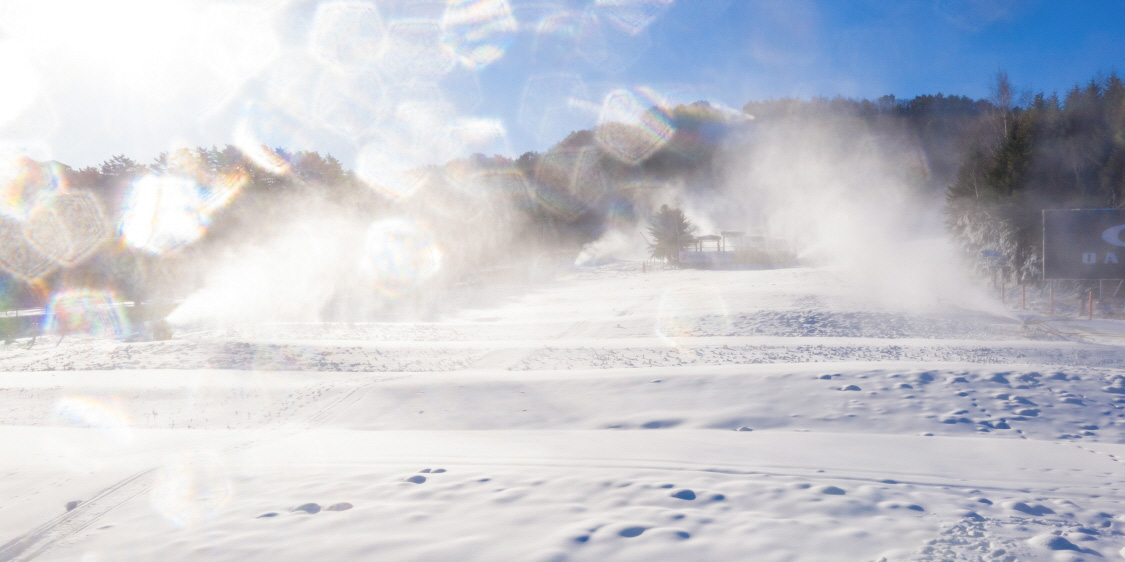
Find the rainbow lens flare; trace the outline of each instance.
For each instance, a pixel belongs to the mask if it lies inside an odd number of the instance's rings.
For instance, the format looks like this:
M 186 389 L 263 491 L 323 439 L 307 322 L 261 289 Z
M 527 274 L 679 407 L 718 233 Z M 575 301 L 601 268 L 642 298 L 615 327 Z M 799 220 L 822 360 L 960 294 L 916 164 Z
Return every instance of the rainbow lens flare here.
M 442 42 L 456 53 L 465 66 L 472 69 L 482 68 L 502 58 L 514 38 L 518 25 L 506 0 L 449 0 L 442 21 Z
M 150 176 L 139 179 L 131 189 L 126 208 L 120 223 L 120 233 L 124 242 L 130 247 L 142 249 L 154 254 L 161 254 L 191 243 L 202 237 L 208 223 L 208 217 L 202 208 L 204 200 L 196 183 L 190 179 L 174 176 Z
M 53 414 L 60 420 L 67 424 L 75 427 L 95 429 L 105 431 L 120 444 L 129 444 L 133 438 L 129 416 L 123 411 L 119 400 L 108 402 L 94 397 L 84 396 L 68 396 L 59 399 L 54 405 Z
M 46 313 L 46 331 L 61 334 L 70 334 L 83 333 L 101 337 L 118 337 L 124 334 L 128 324 L 116 297 L 110 293 L 84 289 L 66 290 L 51 296 Z
M 595 137 L 598 144 L 606 153 L 627 164 L 636 165 L 653 155 L 671 140 L 675 131 L 669 113 L 664 109 L 667 105 L 658 95 L 646 88 L 635 88 L 631 90 L 614 90 L 604 100 Z
M 388 296 L 400 296 L 419 286 L 439 272 L 442 268 L 443 254 L 430 231 L 422 225 L 414 221 L 405 219 L 388 219 L 375 222 L 368 229 L 365 239 L 364 252 L 360 262 L 361 271 L 371 279 L 379 291 Z
M 234 132 L 234 143 L 242 153 L 258 167 L 271 174 L 279 176 L 286 175 L 291 172 L 291 167 L 287 159 L 273 150 L 262 140 L 263 136 L 256 132 L 254 124 L 260 121 L 252 116 L 239 121 Z
M 193 451 L 179 453 L 169 458 L 157 473 L 150 497 L 150 504 L 156 512 L 179 527 L 192 527 L 217 515 L 233 496 L 233 488 L 226 470 L 218 454 L 210 451 Z
M 643 31 L 666 11 L 670 8 L 675 0 L 596 0 L 595 8 L 599 14 L 612 24 L 630 35 L 637 35 Z
M 606 179 L 597 165 L 599 154 L 595 147 L 584 147 L 577 150 L 554 150 L 542 156 L 537 165 L 532 190 L 532 196 L 540 207 L 565 220 L 575 220 L 588 210 L 590 204 L 606 194 Z
M 581 115 L 581 108 L 591 100 L 588 86 L 580 76 L 573 74 L 541 74 L 526 79 L 521 97 L 518 118 L 523 129 L 533 135 L 536 140 L 544 144 L 557 142 L 573 130 L 572 124 L 575 117 Z
M 62 183 L 56 165 L 41 164 L 26 156 L 22 156 L 0 160 L 0 214 L 20 219 L 26 219 L 37 206 L 58 192 Z
M 380 77 L 373 73 L 347 73 L 335 71 L 326 71 L 321 77 L 316 88 L 312 112 L 318 122 L 347 138 L 364 138 L 374 133 L 390 111 L 387 88 Z
M 386 77 L 406 83 L 417 81 L 426 82 L 436 82 L 457 67 L 457 56 L 442 43 L 443 33 L 441 27 L 434 21 L 418 19 L 403 19 L 390 23 L 381 53 L 381 66 Z
M 169 158 L 168 174 L 146 176 L 133 183 L 119 227 L 119 233 L 127 246 L 144 250 L 153 254 L 163 254 L 195 242 L 204 235 L 213 215 L 228 204 L 249 181 L 249 172 L 238 170 L 215 177 L 203 170 L 190 154 L 180 152 Z
M 52 163 L 39 163 L 24 155 L 0 161 L 0 269 L 12 276 L 30 282 L 41 278 L 61 266 L 71 267 L 91 256 L 103 242 L 109 238 L 109 227 L 97 199 L 92 194 L 67 189 L 60 165 Z
M 24 233 L 24 222 L 0 214 L 0 267 L 7 273 L 26 282 L 31 282 L 41 278 L 57 268 L 57 264 L 47 255 L 39 251 L 28 239 Z
M 60 265 L 70 267 L 76 265 L 93 254 L 101 243 L 110 238 L 110 229 L 97 200 L 93 195 L 83 192 L 70 192 L 57 194 L 35 209 L 24 226 L 25 235 L 30 244 Z
M 383 21 L 375 4 L 370 2 L 346 1 L 321 3 L 317 8 L 310 34 L 309 49 L 314 56 L 327 63 L 345 68 L 363 68 L 373 63 L 385 38 L 386 31 Z
M 641 29 L 632 26 L 621 17 L 611 17 L 621 13 L 620 7 L 595 6 L 579 11 L 560 11 L 543 18 L 536 29 L 534 53 L 536 61 L 554 66 L 571 66 L 575 63 L 596 68 L 611 75 L 625 71 L 652 47 L 652 38 Z

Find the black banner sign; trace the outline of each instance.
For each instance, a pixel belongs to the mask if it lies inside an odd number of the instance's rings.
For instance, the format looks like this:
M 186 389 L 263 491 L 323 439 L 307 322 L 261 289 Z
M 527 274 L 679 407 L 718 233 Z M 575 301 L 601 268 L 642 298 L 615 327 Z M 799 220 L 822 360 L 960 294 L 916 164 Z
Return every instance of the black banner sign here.
M 1125 279 L 1125 210 L 1109 209 L 1090 210 L 1043 210 L 1043 279 Z

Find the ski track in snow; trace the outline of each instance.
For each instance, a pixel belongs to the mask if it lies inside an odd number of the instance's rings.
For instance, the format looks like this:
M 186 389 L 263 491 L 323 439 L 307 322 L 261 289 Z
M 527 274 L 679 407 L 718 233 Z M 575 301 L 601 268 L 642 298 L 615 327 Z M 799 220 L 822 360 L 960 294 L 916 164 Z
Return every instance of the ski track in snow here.
M 89 337 L 42 337 L 33 345 L 0 347 L 0 433 L 17 454 L 0 461 L 0 560 L 140 559 L 293 560 L 299 559 L 476 560 L 1089 560 L 1121 558 L 1125 540 L 1125 416 L 1124 323 L 969 310 L 940 301 L 907 307 L 872 302 L 831 272 L 813 269 L 731 272 L 659 271 L 643 275 L 629 264 L 584 270 L 492 305 L 463 309 L 434 322 L 265 324 L 179 331 L 173 341 L 130 344 Z

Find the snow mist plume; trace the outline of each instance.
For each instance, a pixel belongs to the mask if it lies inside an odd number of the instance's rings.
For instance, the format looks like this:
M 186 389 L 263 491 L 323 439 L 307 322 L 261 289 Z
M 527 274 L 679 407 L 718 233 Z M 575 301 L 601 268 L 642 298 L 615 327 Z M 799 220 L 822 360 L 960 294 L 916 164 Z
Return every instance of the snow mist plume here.
M 358 261 L 355 251 L 363 237 L 363 231 L 358 225 L 345 224 L 323 218 L 293 221 L 275 238 L 227 250 L 207 274 L 202 288 L 189 296 L 167 319 L 175 325 L 220 324 L 260 321 L 316 321 L 336 293 L 340 280 L 352 276 L 352 265 Z
M 525 222 L 502 192 L 481 185 L 492 178 L 451 167 L 442 173 L 424 173 L 410 197 L 385 198 L 377 205 L 362 208 L 325 200 L 318 195 L 300 195 L 248 211 L 237 222 L 239 229 L 223 238 L 221 249 L 212 248 L 207 257 L 193 262 L 202 283 L 167 319 L 175 325 L 222 325 L 278 321 L 291 322 L 430 317 L 450 304 L 449 288 L 498 273 L 513 277 L 513 262 L 534 254 L 526 240 L 517 243 Z M 513 257 L 512 246 L 517 244 L 523 252 Z
M 779 120 L 757 122 L 743 143 L 729 151 L 725 167 L 726 181 L 718 197 L 691 198 L 694 206 L 703 208 L 714 221 L 733 229 L 748 222 L 748 230 L 790 241 L 803 264 L 832 266 L 867 293 L 859 296 L 888 306 L 926 308 L 947 300 L 961 306 L 1001 313 L 1002 309 L 979 291 L 960 267 L 953 248 L 946 242 L 941 211 L 943 189 L 927 186 L 928 172 L 926 157 L 913 138 L 886 131 L 876 131 L 858 118 L 813 116 L 787 116 Z
M 624 259 L 635 260 L 640 260 L 646 257 L 640 234 L 631 228 L 616 228 L 605 233 L 597 240 L 584 245 L 575 260 L 574 264 L 581 267 L 598 265 Z

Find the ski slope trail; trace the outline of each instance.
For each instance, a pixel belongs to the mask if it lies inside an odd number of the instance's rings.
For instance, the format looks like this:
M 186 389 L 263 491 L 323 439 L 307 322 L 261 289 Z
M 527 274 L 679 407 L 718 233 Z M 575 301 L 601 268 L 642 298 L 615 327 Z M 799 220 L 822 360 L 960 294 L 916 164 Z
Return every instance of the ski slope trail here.
M 351 324 L 311 323 L 179 328 L 171 341 L 133 344 L 73 335 L 55 344 L 0 348 L 0 438 L 18 453 L 0 460 L 0 560 L 302 560 L 311 558 L 406 560 L 919 560 L 1095 560 L 1121 558 L 1125 534 L 1125 326 L 1118 320 L 1089 321 L 1009 310 L 985 294 L 897 299 L 831 270 L 807 268 L 755 271 L 641 271 L 636 263 L 589 268 L 480 306 L 450 310 L 438 321 Z

